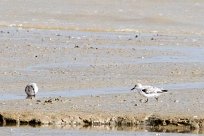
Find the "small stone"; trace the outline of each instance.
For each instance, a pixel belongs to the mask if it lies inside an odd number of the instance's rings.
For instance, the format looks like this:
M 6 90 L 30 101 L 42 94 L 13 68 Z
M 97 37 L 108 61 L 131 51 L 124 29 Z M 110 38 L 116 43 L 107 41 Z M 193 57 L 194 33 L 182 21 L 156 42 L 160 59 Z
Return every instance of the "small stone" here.
M 45 100 L 44 104 L 45 103 L 52 103 L 52 100 L 50 98 L 49 100 Z
M 179 100 L 174 100 L 175 103 L 179 103 Z
M 59 98 L 55 98 L 55 101 L 59 101 Z
M 136 104 L 134 104 L 134 106 L 139 106 Z
M 79 46 L 77 45 L 75 45 L 74 48 L 79 48 Z

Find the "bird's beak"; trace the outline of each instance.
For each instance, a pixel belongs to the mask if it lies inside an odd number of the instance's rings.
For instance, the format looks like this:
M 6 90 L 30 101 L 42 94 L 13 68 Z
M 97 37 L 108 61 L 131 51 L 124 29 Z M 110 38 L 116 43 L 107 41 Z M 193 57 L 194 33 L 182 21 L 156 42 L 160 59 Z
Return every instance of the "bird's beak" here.
M 131 90 L 131 91 L 135 89 L 135 88 L 134 86 Z

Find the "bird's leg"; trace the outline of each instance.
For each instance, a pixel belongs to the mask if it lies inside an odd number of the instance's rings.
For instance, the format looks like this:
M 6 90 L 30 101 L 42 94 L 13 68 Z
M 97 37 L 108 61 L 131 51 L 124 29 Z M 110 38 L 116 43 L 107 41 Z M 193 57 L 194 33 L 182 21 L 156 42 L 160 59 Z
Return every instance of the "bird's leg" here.
M 26 99 L 31 99 L 31 96 L 27 96 Z
M 145 102 L 143 103 L 147 103 L 148 101 L 148 97 Z
M 155 98 L 157 101 L 158 103 L 158 97 L 155 97 Z
M 35 99 L 35 95 L 34 96 L 33 94 L 32 99 Z

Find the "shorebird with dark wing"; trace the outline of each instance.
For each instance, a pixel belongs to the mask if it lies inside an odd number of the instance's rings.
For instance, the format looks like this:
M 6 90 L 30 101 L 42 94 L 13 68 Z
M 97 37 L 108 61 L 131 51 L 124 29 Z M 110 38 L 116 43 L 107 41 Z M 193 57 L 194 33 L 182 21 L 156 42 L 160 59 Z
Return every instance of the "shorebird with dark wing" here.
M 158 102 L 158 97 L 162 94 L 168 92 L 168 90 L 166 90 L 152 86 L 143 86 L 142 84 L 138 83 L 130 90 L 135 91 L 137 91 L 142 95 L 147 98 L 145 102 L 145 103 L 148 102 L 148 98 L 152 97 L 156 99 Z

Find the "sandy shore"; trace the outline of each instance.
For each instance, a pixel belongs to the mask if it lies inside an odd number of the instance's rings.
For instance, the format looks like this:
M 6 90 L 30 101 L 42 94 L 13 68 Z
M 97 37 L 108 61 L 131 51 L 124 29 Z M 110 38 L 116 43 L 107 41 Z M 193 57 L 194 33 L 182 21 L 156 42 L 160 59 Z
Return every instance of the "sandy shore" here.
M 34 82 L 38 83 L 39 87 L 42 92 L 49 91 L 95 88 L 118 87 L 132 87 L 135 83 L 140 82 L 144 84 L 159 84 L 174 83 L 197 82 L 204 82 L 204 69 L 203 56 L 204 50 L 202 46 L 204 40 L 202 37 L 188 34 L 188 35 L 179 36 L 175 35 L 145 34 L 140 34 L 138 38 L 134 38 L 138 33 L 97 33 L 77 32 L 65 31 L 43 30 L 28 30 L 12 28 L 2 28 L 1 36 L 0 57 L 1 62 L 0 77 L 0 92 L 5 93 L 22 93 L 26 84 L 30 82 Z
M 184 132 L 203 133 L 204 107 L 203 108 L 204 98 L 203 94 L 204 82 L 204 41 L 202 28 L 203 28 L 203 1 L 182 0 L 175 5 L 170 0 L 164 1 L 157 0 L 157 2 L 147 1 L 124 1 L 120 3 L 113 1 L 108 4 L 108 1 L 96 3 L 88 0 L 77 4 L 72 1 L 66 1 L 62 0 L 55 3 L 56 7 L 50 13 L 44 12 L 53 7 L 53 1 L 44 1 L 44 4 L 29 0 L 25 2 L 23 7 L 19 8 L 21 0 L 19 0 L 8 6 L 8 1 L 2 1 L 1 7 L 0 36 L 0 125 L 4 126 L 15 125 L 48 125 L 64 127 L 73 127 L 92 128 L 97 127 L 102 128 L 106 127 L 118 130 L 144 130 L 168 132 Z M 153 98 L 147 103 L 140 103 L 140 95 L 130 92 L 130 88 L 139 82 L 143 84 L 154 85 L 168 89 L 169 93 L 162 95 L 157 103 Z M 25 86 L 31 82 L 36 82 L 39 87 L 39 93 L 35 99 L 27 99 L 24 90 Z M 69 8 L 62 6 L 62 3 L 69 6 Z M 180 4 L 184 5 L 181 11 Z M 106 3 L 108 7 L 102 5 Z M 41 8 L 38 8 L 40 3 Z
M 13 125 L 43 125 L 69 125 L 96 126 L 100 125 L 117 126 L 128 126 L 135 127 L 139 125 L 150 126 L 156 126 L 158 130 L 179 131 L 182 127 L 182 131 L 186 131 L 197 130 L 202 132 L 203 124 L 203 86 L 189 89 L 185 83 L 202 83 L 204 78 L 204 65 L 201 53 L 204 51 L 201 45 L 204 41 L 199 36 L 192 38 L 190 34 L 180 36 L 174 35 L 146 34 L 124 33 L 95 33 L 63 31 L 7 28 L 2 28 L 1 33 L 1 50 L 0 54 L 1 64 L 0 76 L 1 80 L 1 94 L 14 94 L 23 96 L 23 99 L 15 100 L 3 100 L 5 95 L 2 95 L 0 118 L 0 123 L 3 125 L 15 124 Z M 184 83 L 184 87 L 179 89 L 168 87 L 169 93 L 162 96 L 158 104 L 153 100 L 146 104 L 139 102 L 139 96 L 128 91 L 136 82 L 165 85 L 170 83 L 175 84 Z M 53 92 L 62 91 L 69 93 L 70 90 L 85 89 L 110 88 L 115 87 L 121 88 L 126 87 L 125 93 L 118 94 L 94 95 L 90 95 L 87 91 L 88 96 L 74 97 L 63 97 L 63 94 L 53 98 L 49 98 L 49 93 Z M 25 85 L 30 82 L 36 82 L 39 86 L 40 92 L 47 93 L 48 98 L 38 97 L 35 99 L 25 99 L 24 89 Z M 187 40 L 192 39 L 191 42 L 184 42 Z
M 140 103 L 141 96 L 136 93 L 115 94 L 109 95 L 92 96 L 88 96 L 68 98 L 58 97 L 54 98 L 34 99 L 19 100 L 1 101 L 0 103 L 1 107 L 0 118 L 1 125 L 50 125 L 68 127 L 81 126 L 85 127 L 98 126 L 104 126 L 114 127 L 133 130 L 132 129 L 138 130 L 145 129 L 153 131 L 160 131 L 179 132 L 184 131 L 188 132 L 195 131 L 201 133 L 203 132 L 203 118 L 204 120 L 203 111 L 203 105 L 204 101 L 203 96 L 203 90 L 180 90 L 167 93 L 161 96 L 158 103 L 155 99 L 150 99 L 148 103 Z

